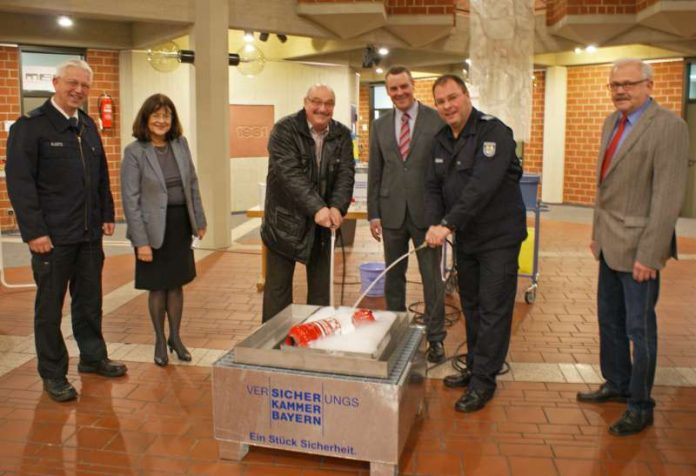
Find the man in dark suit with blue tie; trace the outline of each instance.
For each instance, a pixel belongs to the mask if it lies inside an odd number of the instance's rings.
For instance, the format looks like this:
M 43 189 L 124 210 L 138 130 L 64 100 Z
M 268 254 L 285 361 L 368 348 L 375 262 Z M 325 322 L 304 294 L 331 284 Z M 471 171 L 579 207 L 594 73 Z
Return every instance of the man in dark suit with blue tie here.
M 628 402 L 628 407 L 622 417 L 609 427 L 609 433 L 620 436 L 638 433 L 653 423 L 653 410 L 655 403 L 651 396 L 656 367 L 657 349 L 657 320 L 655 310 L 659 292 L 659 273 L 670 257 L 676 257 L 675 227 L 686 189 L 689 155 L 689 133 L 685 122 L 674 113 L 662 107 L 651 97 L 653 78 L 651 65 L 636 59 L 624 59 L 616 62 L 611 69 L 608 86 L 616 111 L 606 118 L 604 123 L 597 167 L 597 192 L 594 211 L 591 249 L 599 264 L 598 295 L 597 309 L 600 337 L 600 363 L 602 375 L 606 381 L 595 391 L 577 393 L 577 399 L 582 402 L 599 403 L 611 401 Z
M 370 137 L 368 179 L 368 216 L 371 233 L 376 240 L 383 240 L 386 266 L 408 252 L 409 240 L 417 247 L 423 243 L 427 227 L 424 212 L 424 182 L 435 134 L 444 125 L 435 110 L 418 102 L 414 97 L 414 83 L 410 70 L 401 66 L 394 66 L 388 70 L 385 76 L 387 93 L 394 104 L 394 108 L 373 122 Z M 429 361 L 435 363 L 443 361 L 445 357 L 443 342 L 445 338 L 443 285 L 439 269 L 439 250 L 428 248 L 416 252 L 423 286 L 425 306 L 425 320 L 429 347 L 427 355 Z M 406 274 L 408 263 L 405 259 L 386 274 L 385 293 L 387 308 L 394 311 L 406 311 Z

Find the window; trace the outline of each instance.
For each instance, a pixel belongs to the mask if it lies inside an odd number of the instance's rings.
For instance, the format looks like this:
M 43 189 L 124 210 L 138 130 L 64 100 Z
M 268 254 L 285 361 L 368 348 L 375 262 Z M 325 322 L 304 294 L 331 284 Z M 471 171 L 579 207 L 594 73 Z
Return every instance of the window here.
M 393 109 L 393 104 L 386 91 L 386 86 L 382 83 L 371 85 L 370 107 L 371 115 L 371 121 L 376 119 L 386 112 Z
M 81 49 L 23 46 L 20 49 L 20 81 L 22 114 L 26 113 L 40 106 L 46 99 L 51 97 L 54 91 L 52 81 L 57 66 L 70 59 L 85 59 L 85 50 Z
M 688 76 L 687 80 L 688 94 L 688 100 L 692 101 L 696 100 L 696 62 L 690 62 L 688 65 Z

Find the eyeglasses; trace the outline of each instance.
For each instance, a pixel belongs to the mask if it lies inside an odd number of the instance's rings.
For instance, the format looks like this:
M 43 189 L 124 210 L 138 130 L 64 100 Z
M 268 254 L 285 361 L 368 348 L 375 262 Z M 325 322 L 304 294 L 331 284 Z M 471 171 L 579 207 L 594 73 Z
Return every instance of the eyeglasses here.
M 621 88 L 627 91 L 634 89 L 638 85 L 644 82 L 650 81 L 648 78 L 636 81 L 616 82 L 611 82 L 606 85 L 607 89 L 613 92 Z
M 434 101 L 436 106 L 442 106 L 446 104 L 447 103 L 451 103 L 455 101 L 464 94 L 458 93 L 456 94 L 452 94 L 448 96 L 445 98 L 439 98 Z
M 335 107 L 335 101 L 331 100 L 327 101 L 322 101 L 321 99 L 317 98 L 307 98 L 307 102 L 308 101 L 315 107 L 321 107 L 322 105 L 328 109 L 331 109 Z
M 67 85 L 72 89 L 77 89 L 79 85 L 80 86 L 85 90 L 89 90 L 91 86 L 90 84 L 78 81 L 79 80 L 64 80 Z

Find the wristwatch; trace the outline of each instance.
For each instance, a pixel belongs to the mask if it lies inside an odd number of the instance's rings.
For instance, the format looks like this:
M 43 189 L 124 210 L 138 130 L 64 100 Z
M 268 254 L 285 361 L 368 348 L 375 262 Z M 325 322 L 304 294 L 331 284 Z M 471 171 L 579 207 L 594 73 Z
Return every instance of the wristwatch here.
M 456 230 L 456 226 L 454 224 L 450 223 L 444 218 L 443 218 L 440 223 L 440 225 L 445 227 L 449 229 L 453 232 L 457 231 Z

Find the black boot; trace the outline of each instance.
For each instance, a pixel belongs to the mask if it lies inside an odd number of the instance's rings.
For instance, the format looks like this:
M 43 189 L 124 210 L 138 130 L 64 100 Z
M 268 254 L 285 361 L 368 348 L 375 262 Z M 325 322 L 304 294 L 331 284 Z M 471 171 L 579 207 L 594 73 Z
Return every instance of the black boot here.
M 167 314 L 169 321 L 170 335 L 167 342 L 170 352 L 175 352 L 179 360 L 188 362 L 192 360 L 192 356 L 181 340 L 180 335 L 180 329 L 183 307 L 183 289 L 180 287 L 173 289 L 167 290 L 167 299 L 166 304 Z

